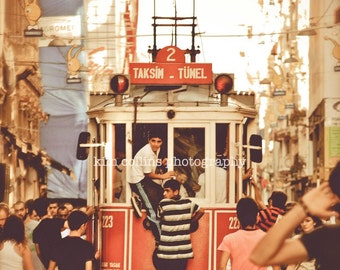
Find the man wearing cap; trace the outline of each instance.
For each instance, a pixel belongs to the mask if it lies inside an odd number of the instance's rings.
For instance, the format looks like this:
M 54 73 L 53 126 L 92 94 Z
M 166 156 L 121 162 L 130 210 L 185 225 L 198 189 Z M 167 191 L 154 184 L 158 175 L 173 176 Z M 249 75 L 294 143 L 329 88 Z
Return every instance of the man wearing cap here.
M 95 253 L 94 248 L 91 243 L 81 238 L 81 236 L 85 234 L 86 230 L 86 226 L 89 218 L 85 213 L 79 210 L 71 212 L 67 220 L 70 230 L 70 234 L 56 243 L 52 250 L 51 257 L 49 265 L 48 270 L 54 270 L 58 266 L 58 270 L 92 270 L 92 264 L 95 257 Z
M 284 192 L 280 191 L 273 191 L 271 195 L 268 200 L 268 207 L 263 203 L 260 191 L 254 179 L 252 179 L 251 182 L 255 189 L 255 199 L 260 209 L 258 217 L 257 227 L 266 232 L 278 221 L 278 218 L 282 217 L 285 213 L 285 205 L 287 201 L 287 196 Z
M 160 148 L 163 142 L 162 136 L 158 130 L 151 130 L 148 139 L 148 143 L 137 152 L 133 160 L 131 175 L 129 182 L 132 193 L 131 201 L 137 217 L 142 217 L 141 206 L 139 202 L 142 202 L 147 211 L 147 221 L 151 223 L 151 228 L 157 241 L 159 239 L 160 229 L 159 222 L 157 219 L 156 213 L 159 201 L 163 198 L 163 192 L 162 183 L 155 183 L 158 181 L 162 182 L 170 178 L 176 174 L 172 171 L 162 172 L 156 172 L 157 166 L 165 165 L 166 159 L 162 160 L 159 159 Z M 152 227 L 156 225 L 156 229 Z

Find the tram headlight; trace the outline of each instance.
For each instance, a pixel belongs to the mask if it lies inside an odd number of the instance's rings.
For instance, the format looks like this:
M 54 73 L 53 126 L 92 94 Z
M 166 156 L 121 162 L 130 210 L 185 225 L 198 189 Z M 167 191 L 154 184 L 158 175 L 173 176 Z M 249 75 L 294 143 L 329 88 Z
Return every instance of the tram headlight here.
M 110 87 L 114 94 L 128 94 L 130 89 L 130 82 L 129 75 L 121 74 L 117 74 L 112 77 L 110 81 Z
M 229 74 L 224 73 L 220 74 L 215 74 L 213 84 L 214 82 L 214 88 L 217 93 L 222 94 L 226 94 L 232 92 L 234 89 L 234 74 Z

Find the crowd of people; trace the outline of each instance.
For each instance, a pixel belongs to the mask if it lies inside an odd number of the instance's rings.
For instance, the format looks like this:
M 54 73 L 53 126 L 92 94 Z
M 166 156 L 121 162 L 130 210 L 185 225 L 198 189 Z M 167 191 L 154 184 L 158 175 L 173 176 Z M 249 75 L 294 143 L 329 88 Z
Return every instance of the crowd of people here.
M 255 194 L 254 198 L 245 195 L 237 202 L 236 211 L 240 226 L 238 231 L 226 235 L 218 246 L 217 251 L 220 255 L 216 270 L 226 270 L 229 264 L 232 270 L 268 270 L 333 270 L 340 268 L 340 160 L 330 174 L 329 180 L 305 193 L 298 202 L 287 202 L 287 195 L 282 191 L 273 191 L 266 204 L 262 199 L 261 193 L 252 174 L 252 170 L 247 170 L 243 181 L 249 178 Z M 94 269 L 94 263 L 99 257 L 99 253 L 84 236 L 89 218 L 94 212 L 94 207 L 76 208 L 70 203 L 60 204 L 56 201 L 42 196 L 36 200 L 18 201 L 10 207 L 5 203 L 0 203 L 0 270 L 53 270 L 57 268 L 63 270 Z M 177 174 L 172 171 L 157 172 L 157 165 L 164 165 L 166 158 L 159 163 L 158 156 L 162 142 L 162 136 L 152 133 L 147 144 L 136 154 L 130 185 L 132 193 L 132 203 L 137 217 L 142 217 L 141 206 L 147 211 L 146 220 L 155 237 L 155 251 L 153 255 L 154 266 L 158 270 L 187 270 L 188 260 L 194 257 L 190 234 L 197 229 L 199 219 L 204 215 L 204 210 L 189 198 L 181 194 L 181 182 L 173 177 Z M 335 222 L 329 222 L 332 217 Z
M 55 269 L 64 270 L 92 270 L 94 263 L 98 258 L 98 251 L 95 250 L 91 242 L 86 240 L 86 227 L 91 216 L 94 212 L 94 207 L 75 207 L 70 203 L 57 203 L 59 201 L 42 196 L 37 199 L 30 199 L 26 201 L 17 201 L 11 207 L 5 203 L 0 203 L 0 270 L 51 270 Z
M 339 269 L 340 261 L 340 222 L 339 218 L 340 208 L 340 160 L 330 174 L 329 179 L 316 188 L 311 190 L 302 196 L 298 203 L 283 216 L 275 225 L 271 227 L 263 238 L 261 238 L 250 255 L 250 260 L 257 265 L 290 265 L 295 264 L 298 268 L 303 262 L 315 259 L 314 269 L 329 270 Z M 294 232 L 299 225 L 303 226 L 305 219 L 310 216 L 313 217 L 318 217 L 325 221 L 322 225 L 295 238 L 291 237 Z M 331 217 L 335 217 L 335 224 L 331 224 L 327 222 Z
M 266 204 L 262 199 L 261 191 L 252 175 L 252 169 L 248 169 L 243 178 L 243 182 L 248 181 L 255 192 L 254 198 L 244 196 L 237 204 L 237 212 L 240 228 L 237 232 L 226 235 L 218 247 L 221 256 L 217 266 L 217 270 L 226 270 L 229 264 L 232 270 L 244 269 L 249 270 L 263 269 L 282 270 L 302 269 L 315 270 L 325 269 L 329 270 L 338 269 L 340 264 L 340 256 L 336 256 L 340 251 L 340 225 L 329 225 L 328 219 L 332 216 L 339 224 L 340 170 L 340 160 L 333 170 L 328 181 L 304 194 L 298 202 L 287 202 L 287 196 L 285 192 L 277 190 L 273 191 Z M 159 150 L 162 144 L 162 137 L 156 133 L 150 133 L 149 141 L 136 155 L 140 162 L 134 165 L 132 172 L 134 183 L 130 183 L 132 191 L 132 203 L 138 217 L 142 217 L 140 208 L 143 204 L 147 212 L 147 219 L 156 224 L 154 232 L 156 243 L 156 259 L 154 263 L 157 270 L 174 269 L 186 269 L 188 259 L 193 258 L 193 252 L 190 240 L 190 230 L 182 231 L 184 225 L 192 224 L 195 219 L 203 215 L 203 210 L 180 192 L 181 182 L 173 171 L 163 174 L 157 173 L 157 163 Z M 193 211 L 186 214 L 182 210 L 182 205 L 189 205 Z M 177 236 L 180 236 L 181 242 L 176 242 Z M 138 199 L 142 204 L 136 204 Z M 320 240 L 321 246 L 317 245 Z M 327 255 L 323 254 L 327 250 Z M 338 206 L 333 209 L 334 205 Z
M 240 223 L 240 228 L 237 232 L 226 235 L 218 247 L 218 251 L 221 252 L 220 260 L 217 266 L 217 270 L 225 270 L 229 262 L 232 270 L 239 269 L 257 270 L 261 269 L 286 270 L 332 270 L 339 269 L 340 262 L 340 160 L 332 171 L 327 181 L 305 193 L 298 202 L 287 202 L 287 195 L 281 191 L 274 191 L 270 197 L 267 206 L 263 203 L 254 179 L 252 183 L 255 188 L 255 199 L 248 197 L 241 198 L 237 204 L 237 216 Z M 334 222 L 330 221 L 334 218 Z

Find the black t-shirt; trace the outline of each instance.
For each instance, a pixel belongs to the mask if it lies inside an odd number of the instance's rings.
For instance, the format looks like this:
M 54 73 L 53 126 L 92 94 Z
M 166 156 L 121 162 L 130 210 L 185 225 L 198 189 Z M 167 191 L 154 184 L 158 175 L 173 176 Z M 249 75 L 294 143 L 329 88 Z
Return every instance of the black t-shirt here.
M 315 258 L 319 266 L 320 264 L 320 270 L 340 270 L 340 225 L 326 225 L 319 228 L 308 234 L 303 235 L 301 238 L 302 243 L 303 243 L 307 250 L 310 258 Z
M 79 237 L 73 237 L 69 236 L 64 238 L 57 243 L 52 250 L 51 259 L 57 263 L 59 270 L 85 270 L 85 263 L 94 259 L 94 249 L 91 243 Z
M 60 218 L 44 218 L 33 231 L 33 242 L 39 244 L 41 255 L 42 261 L 46 268 L 48 268 L 49 261 L 50 257 L 51 249 L 57 241 L 58 242 L 61 238 L 61 230 L 64 226 L 65 220 Z

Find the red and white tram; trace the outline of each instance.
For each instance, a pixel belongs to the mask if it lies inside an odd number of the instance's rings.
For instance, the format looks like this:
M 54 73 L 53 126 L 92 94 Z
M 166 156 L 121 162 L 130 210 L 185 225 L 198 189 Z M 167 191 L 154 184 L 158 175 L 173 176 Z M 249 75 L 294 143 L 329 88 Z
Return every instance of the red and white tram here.
M 254 106 L 244 104 L 237 100 L 237 95 L 228 95 L 226 104 L 221 105 L 223 99 L 217 94 L 211 85 L 185 85 L 172 89 L 163 85 L 149 87 L 145 85 L 130 85 L 130 96 L 118 95 L 108 100 L 106 96 L 92 96 L 99 106 L 93 106 L 89 112 L 90 122 L 89 129 L 92 139 L 101 142 L 98 147 L 91 147 L 89 159 L 89 200 L 99 206 L 99 223 L 94 232 L 95 240 L 102 252 L 101 261 L 101 269 L 134 269 L 145 270 L 153 269 L 152 256 L 155 246 L 152 233 L 143 226 L 143 220 L 135 217 L 129 200 L 130 192 L 127 180 L 130 176 L 132 159 L 137 150 L 147 143 L 148 130 L 156 127 L 165 133 L 162 148 L 167 159 L 169 169 L 179 172 L 188 196 L 206 210 L 200 222 L 199 229 L 192 234 L 195 257 L 189 264 L 189 269 L 214 269 L 218 260 L 216 249 L 225 234 L 239 228 L 235 213 L 235 205 L 242 193 L 242 176 L 247 168 L 251 166 L 249 140 L 256 128 L 255 124 L 256 112 Z M 221 154 L 229 153 L 220 165 L 216 154 Z M 197 192 L 197 185 L 202 189 Z M 251 100 L 253 95 L 246 97 Z
M 142 218 L 136 218 L 130 203 L 130 188 L 127 181 L 130 177 L 132 161 L 135 153 L 147 143 L 148 133 L 152 127 L 159 129 L 164 135 L 161 155 L 168 158 L 168 169 L 178 171 L 178 180 L 183 182 L 184 193 L 206 210 L 205 214 L 199 222 L 199 229 L 192 234 L 193 247 L 195 258 L 189 261 L 188 269 L 215 269 L 219 258 L 216 250 L 224 235 L 238 229 L 235 207 L 244 190 L 242 176 L 251 165 L 251 155 L 260 152 L 261 140 L 255 134 L 257 113 L 254 103 L 254 94 L 238 94 L 233 88 L 233 78 L 229 73 L 219 77 L 212 74 L 211 64 L 195 63 L 185 63 L 185 52 L 174 46 L 169 46 L 157 51 L 154 63 L 131 63 L 129 76 L 119 75 L 111 80 L 111 89 L 115 91 L 115 95 L 92 95 L 90 99 L 91 107 L 88 112 L 90 120 L 89 127 L 91 142 L 86 144 L 90 150 L 88 159 L 89 167 L 88 201 L 98 206 L 98 216 L 93 224 L 91 236 L 101 252 L 101 270 L 155 270 L 152 260 L 155 244 L 152 232 L 145 227 Z M 225 153 L 227 158 L 221 159 L 217 156 Z M 255 155 L 254 161 L 259 161 L 259 157 Z M 254 140 L 257 147 L 251 146 Z

